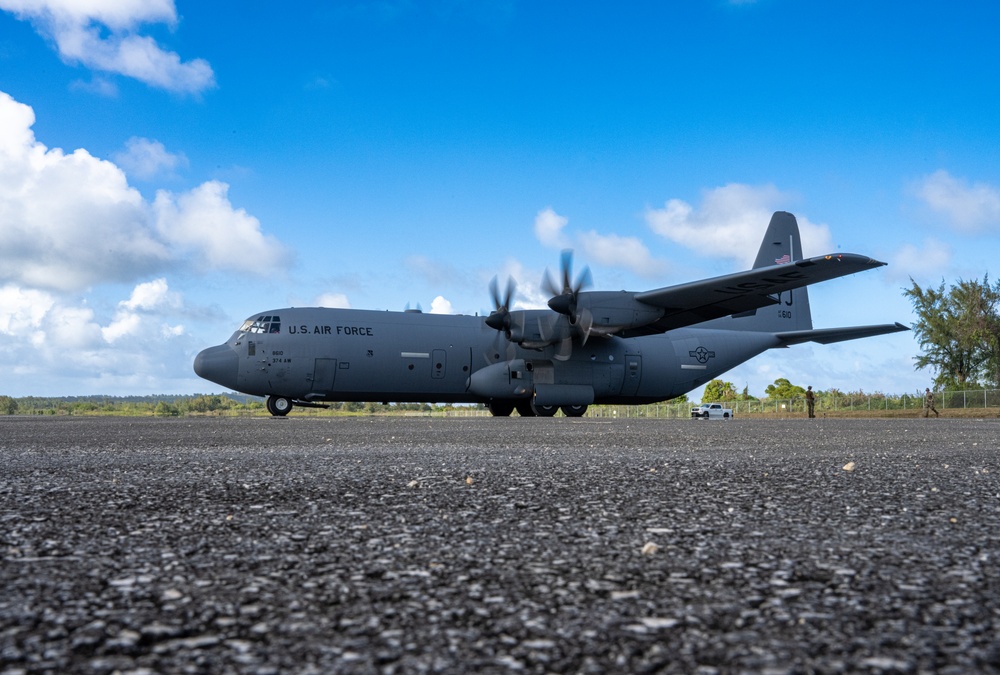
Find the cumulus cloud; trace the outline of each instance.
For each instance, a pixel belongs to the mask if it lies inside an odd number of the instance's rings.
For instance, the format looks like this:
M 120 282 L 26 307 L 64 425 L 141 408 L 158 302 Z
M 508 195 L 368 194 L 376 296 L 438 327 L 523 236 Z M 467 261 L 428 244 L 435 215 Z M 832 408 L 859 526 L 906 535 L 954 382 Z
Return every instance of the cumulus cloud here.
M 584 233 L 568 234 L 566 230 L 569 220 L 549 207 L 538 212 L 534 222 L 534 233 L 539 242 L 548 247 L 564 249 L 576 246 L 581 248 L 585 256 L 601 264 L 623 268 L 645 277 L 655 276 L 664 272 L 668 266 L 664 263 L 653 259 L 647 247 L 637 237 L 623 236 L 615 234 L 604 235 L 593 230 Z
M 670 199 L 662 209 L 647 209 L 645 217 L 650 228 L 662 237 L 687 247 L 704 256 L 731 258 L 747 266 L 752 265 L 765 229 L 774 211 L 786 209 L 790 198 L 772 185 L 756 186 L 732 184 L 703 192 L 702 205 L 697 210 L 684 200 Z M 828 226 L 814 224 L 802 216 L 797 216 L 804 256 L 818 255 L 833 250 Z
M 455 312 L 451 302 L 440 295 L 434 298 L 431 305 L 430 314 L 454 314 Z
M 54 290 L 73 290 L 103 281 L 127 280 L 163 265 L 168 257 L 168 250 L 149 230 L 146 206 L 140 194 L 128 185 L 124 175 L 115 164 L 98 159 L 81 149 L 67 155 L 60 149 L 50 150 L 36 141 L 31 129 L 35 117 L 31 109 L 0 91 L 0 223 L 0 255 L 5 263 L 0 268 L 0 281 L 10 281 L 32 288 Z
M 129 299 L 121 302 L 118 306 L 128 311 L 157 311 L 163 309 L 178 309 L 181 305 L 181 300 L 179 295 L 170 291 L 166 279 L 160 278 L 152 281 L 138 284 L 134 289 Z
M 941 278 L 949 271 L 954 256 L 951 247 L 946 243 L 933 239 L 926 239 L 921 247 L 909 243 L 905 244 L 890 258 L 888 267 L 886 272 L 887 278 L 897 281 L 905 281 L 911 278 L 922 280 Z
M 545 246 L 557 248 L 566 248 L 570 243 L 563 231 L 568 222 L 566 217 L 558 215 L 550 206 L 549 207 L 538 212 L 534 222 L 534 230 L 536 238 Z
M 151 38 L 137 33 L 141 25 L 164 23 L 171 27 L 177 24 L 177 15 L 173 0 L 7 0 L 0 0 L 0 8 L 31 22 L 38 32 L 54 42 L 62 59 L 70 63 L 77 63 L 94 70 L 119 74 L 136 79 L 154 87 L 181 93 L 197 93 L 215 86 L 214 74 L 210 65 L 202 59 L 184 62 L 177 53 L 165 50 Z
M 242 209 L 234 209 L 228 198 L 228 185 L 218 181 L 209 181 L 192 190 L 178 195 L 163 190 L 158 191 L 153 206 L 157 232 L 166 242 L 180 250 L 191 252 L 202 266 L 214 269 L 224 269 L 263 274 L 285 267 L 291 261 L 291 252 L 273 237 L 262 234 L 259 220 Z
M 139 137 L 132 137 L 126 143 L 125 151 L 114 155 L 115 162 L 131 176 L 141 179 L 148 179 L 160 174 L 171 175 L 177 170 L 188 166 L 188 158 L 182 153 L 169 153 L 161 142 Z
M 351 308 L 347 295 L 342 293 L 326 293 L 319 296 L 316 300 L 316 306 L 328 308 L 340 308 L 347 309 Z
M 915 187 L 916 195 L 926 203 L 931 210 L 945 217 L 949 224 L 956 229 L 968 233 L 973 233 L 1000 226 L 1000 187 L 981 182 L 971 184 L 966 180 L 953 177 L 947 171 L 939 170 L 920 180 Z
M 666 273 L 668 266 L 665 262 L 654 259 L 645 245 L 638 238 L 615 235 L 602 235 L 593 230 L 577 236 L 583 252 L 587 258 L 600 264 L 628 269 L 643 277 L 654 277 Z
M 49 358 L 68 351 L 79 352 L 96 350 L 105 345 L 101 329 L 95 319 L 95 314 L 91 308 L 84 306 L 73 306 L 57 303 L 45 316 L 42 327 L 45 339 L 45 352 Z
M 45 317 L 55 304 L 55 298 L 49 293 L 37 290 L 20 288 L 10 284 L 0 287 L 0 333 L 9 337 L 22 338 L 37 344 L 38 331 Z
M 35 119 L 32 109 L 0 91 L 0 260 L 0 282 L 33 289 L 62 292 L 77 291 L 106 282 L 131 282 L 191 260 L 201 268 L 270 275 L 290 262 L 290 252 L 272 237 L 264 235 L 257 219 L 229 203 L 226 184 L 212 180 L 190 191 L 177 194 L 161 191 L 151 205 L 129 184 L 123 171 L 114 163 L 96 158 L 82 148 L 68 154 L 59 149 L 50 149 L 36 140 L 32 129 Z
M 163 278 L 136 285 L 128 298 L 118 303 L 113 318 L 102 320 L 86 301 L 61 297 L 45 291 L 20 288 L 10 284 L 0 287 L 0 336 L 11 364 L 7 386 L 15 390 L 21 388 L 15 395 L 64 395 L 72 393 L 104 393 L 125 386 L 132 388 L 158 383 L 190 372 L 190 345 L 183 325 L 171 318 L 186 314 L 182 296 L 171 291 Z M 45 381 L 73 377 L 85 390 L 67 391 L 61 387 L 55 390 Z
M 183 335 L 185 331 L 183 325 L 166 322 L 163 317 L 182 313 L 184 308 L 180 294 L 170 291 L 166 279 L 162 278 L 142 283 L 135 286 L 129 298 L 120 302 L 113 320 L 109 325 L 101 329 L 102 337 L 110 345 L 126 337 L 134 337 L 146 340 L 157 335 L 168 338 Z

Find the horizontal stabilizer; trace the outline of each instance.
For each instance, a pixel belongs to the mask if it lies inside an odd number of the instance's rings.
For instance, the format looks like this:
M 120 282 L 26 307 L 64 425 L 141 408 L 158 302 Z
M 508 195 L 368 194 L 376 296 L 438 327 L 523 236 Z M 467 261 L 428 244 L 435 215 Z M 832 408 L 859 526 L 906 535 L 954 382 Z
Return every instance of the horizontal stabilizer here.
M 844 341 L 881 335 L 911 330 L 905 326 L 897 322 L 893 324 L 887 324 L 840 328 L 806 330 L 777 333 L 776 337 L 782 341 L 783 346 L 812 342 L 823 344 L 829 344 Z

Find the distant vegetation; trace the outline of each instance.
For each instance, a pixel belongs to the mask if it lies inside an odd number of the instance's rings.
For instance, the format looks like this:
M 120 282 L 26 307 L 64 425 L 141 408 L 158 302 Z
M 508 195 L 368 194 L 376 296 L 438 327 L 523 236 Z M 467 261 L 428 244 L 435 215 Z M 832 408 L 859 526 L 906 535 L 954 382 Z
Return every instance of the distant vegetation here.
M 18 398 L 0 395 L 0 415 L 53 415 L 98 416 L 102 415 L 174 417 L 196 415 L 268 415 L 262 399 L 233 392 L 221 395 L 201 395 L 182 396 L 170 395 L 141 396 L 26 397 Z M 453 406 L 434 406 L 425 403 L 393 404 L 347 402 L 330 404 L 328 410 L 314 409 L 319 414 L 335 415 L 368 414 L 398 414 L 417 412 L 423 413 L 448 410 Z

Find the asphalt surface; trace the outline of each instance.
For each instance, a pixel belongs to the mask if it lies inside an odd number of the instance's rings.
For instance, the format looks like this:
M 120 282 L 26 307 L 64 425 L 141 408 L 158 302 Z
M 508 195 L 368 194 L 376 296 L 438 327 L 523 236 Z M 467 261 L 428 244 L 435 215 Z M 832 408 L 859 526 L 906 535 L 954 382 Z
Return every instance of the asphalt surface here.
M 997 672 L 1000 660 L 1000 420 L 629 420 L 545 418 L 157 419 L 0 417 L 0 673 L 76 673 L 743 672 Z

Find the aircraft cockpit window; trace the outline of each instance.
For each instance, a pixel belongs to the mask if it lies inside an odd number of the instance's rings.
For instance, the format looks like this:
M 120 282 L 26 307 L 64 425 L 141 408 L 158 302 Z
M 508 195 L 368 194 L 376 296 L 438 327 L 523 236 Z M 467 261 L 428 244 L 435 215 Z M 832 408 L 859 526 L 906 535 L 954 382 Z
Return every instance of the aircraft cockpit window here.
M 242 333 L 259 334 L 275 334 L 280 333 L 280 317 L 276 315 L 274 316 L 261 316 L 254 320 L 249 320 L 245 321 L 240 330 Z

